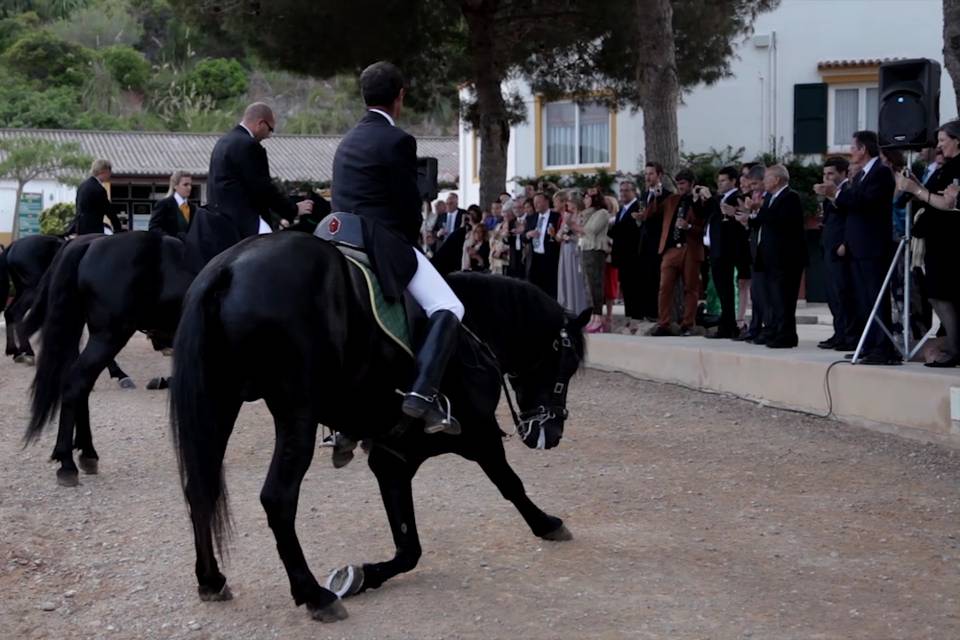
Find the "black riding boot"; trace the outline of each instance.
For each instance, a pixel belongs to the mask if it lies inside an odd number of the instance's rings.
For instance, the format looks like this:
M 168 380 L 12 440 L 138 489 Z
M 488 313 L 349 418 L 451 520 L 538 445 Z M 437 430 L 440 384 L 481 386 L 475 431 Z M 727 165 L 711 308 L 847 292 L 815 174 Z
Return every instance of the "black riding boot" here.
M 435 313 L 429 318 L 426 338 L 416 357 L 417 377 L 411 391 L 406 393 L 402 406 L 403 413 L 410 417 L 424 420 L 424 431 L 429 434 L 442 432 L 453 435 L 460 434 L 460 424 L 449 413 L 449 401 L 438 392 L 448 360 L 456 348 L 458 338 L 459 320 L 451 311 L 442 310 Z

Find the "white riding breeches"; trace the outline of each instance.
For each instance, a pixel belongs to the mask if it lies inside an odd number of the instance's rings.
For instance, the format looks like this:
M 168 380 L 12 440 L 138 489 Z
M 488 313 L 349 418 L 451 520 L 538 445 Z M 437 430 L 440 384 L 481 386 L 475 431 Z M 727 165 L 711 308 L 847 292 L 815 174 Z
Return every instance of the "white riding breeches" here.
M 413 249 L 417 259 L 417 270 L 407 287 L 407 291 L 424 310 L 428 318 L 438 311 L 445 310 L 452 312 L 461 321 L 465 311 L 463 305 L 443 278 L 422 252 Z
M 258 217 L 259 225 L 258 234 L 267 234 L 272 233 L 272 229 L 262 218 Z

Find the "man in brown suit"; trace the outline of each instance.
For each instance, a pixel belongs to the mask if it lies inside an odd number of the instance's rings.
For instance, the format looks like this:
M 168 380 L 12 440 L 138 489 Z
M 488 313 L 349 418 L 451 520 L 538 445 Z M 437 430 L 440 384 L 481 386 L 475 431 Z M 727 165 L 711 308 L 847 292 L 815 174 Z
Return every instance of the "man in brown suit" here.
M 681 333 L 685 336 L 691 335 L 695 320 L 700 286 L 700 269 L 705 255 L 703 246 L 704 206 L 711 194 L 705 187 L 694 187 L 695 177 L 691 171 L 683 168 L 675 177 L 678 192 L 663 199 L 651 202 L 642 215 L 643 219 L 661 218 L 662 222 L 659 250 L 661 257 L 660 283 L 658 305 L 658 325 L 650 335 L 657 336 L 672 335 L 670 330 L 671 308 L 677 280 L 682 277 L 684 290 L 683 316 L 681 323 Z

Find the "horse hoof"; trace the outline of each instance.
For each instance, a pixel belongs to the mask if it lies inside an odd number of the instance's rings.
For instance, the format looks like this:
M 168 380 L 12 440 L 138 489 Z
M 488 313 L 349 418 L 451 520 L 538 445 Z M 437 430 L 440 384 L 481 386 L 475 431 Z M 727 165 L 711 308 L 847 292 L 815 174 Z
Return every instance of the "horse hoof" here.
M 198 588 L 199 596 L 202 601 L 209 602 L 229 601 L 233 599 L 232 593 L 228 585 L 225 582 L 223 586 L 217 593 L 207 588 L 202 586 Z
M 332 622 L 336 622 L 348 618 L 348 612 L 339 599 L 323 607 L 317 607 L 307 604 L 307 608 L 312 619 L 325 623 Z
M 78 459 L 78 464 L 80 468 L 85 474 L 94 475 L 98 473 L 98 459 L 81 456 Z
M 356 594 L 362 589 L 364 578 L 364 572 L 361 566 L 349 565 L 336 570 L 329 575 L 325 585 L 327 589 L 333 592 L 340 598 L 345 598 Z
M 33 356 L 28 355 L 24 354 L 21 354 L 14 357 L 14 362 L 20 364 L 24 364 L 28 366 L 34 366 L 35 360 Z
M 146 389 L 149 390 L 163 390 L 168 388 L 169 386 L 167 378 L 163 377 L 156 377 L 147 382 Z
M 80 484 L 79 479 L 79 473 L 75 470 L 69 470 L 59 469 L 57 472 L 57 485 L 64 487 L 76 487 Z
M 565 525 L 561 525 L 560 527 L 542 536 L 543 540 L 558 541 L 569 541 L 573 539 L 573 535 Z
M 118 380 L 118 384 L 122 389 L 129 390 L 136 389 L 136 385 L 134 381 L 128 376 Z
M 173 349 L 171 348 L 163 348 L 161 351 L 162 355 L 166 357 L 171 357 L 173 354 Z

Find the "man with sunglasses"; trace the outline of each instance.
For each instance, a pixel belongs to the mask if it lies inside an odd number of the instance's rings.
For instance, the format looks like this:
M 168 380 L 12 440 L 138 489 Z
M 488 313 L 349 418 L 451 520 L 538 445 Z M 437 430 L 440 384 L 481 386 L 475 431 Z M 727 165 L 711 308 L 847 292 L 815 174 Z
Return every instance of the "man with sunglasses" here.
M 208 178 L 207 207 L 230 221 L 238 234 L 237 241 L 259 233 L 268 233 L 271 229 L 267 222 L 270 210 L 292 222 L 299 215 L 312 213 L 312 202 L 306 199 L 293 205 L 271 180 L 266 151 L 260 143 L 274 133 L 276 120 L 271 108 L 263 102 L 250 104 L 245 110 L 242 121 L 216 143 L 211 156 Z

